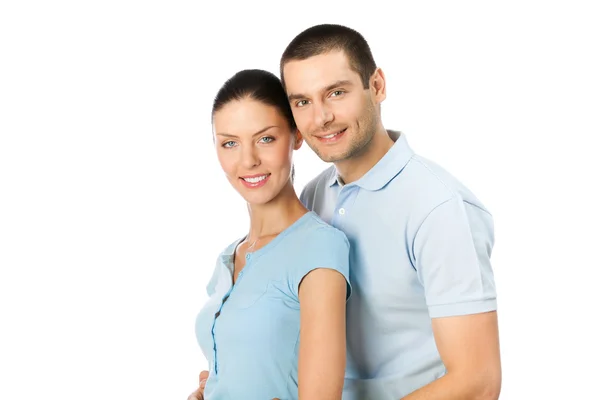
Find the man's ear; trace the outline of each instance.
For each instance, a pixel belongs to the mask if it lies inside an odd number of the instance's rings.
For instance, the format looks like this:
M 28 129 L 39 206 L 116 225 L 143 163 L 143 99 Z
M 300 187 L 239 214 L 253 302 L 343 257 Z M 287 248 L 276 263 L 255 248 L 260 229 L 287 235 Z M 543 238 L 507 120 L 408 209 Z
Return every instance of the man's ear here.
M 380 103 L 384 101 L 386 97 L 386 85 L 385 76 L 381 68 L 377 68 L 373 74 L 370 79 L 370 87 L 373 93 L 376 103 Z
M 303 138 L 299 130 L 297 128 L 294 134 L 295 140 L 294 146 L 294 150 L 297 150 L 302 146 L 303 142 Z

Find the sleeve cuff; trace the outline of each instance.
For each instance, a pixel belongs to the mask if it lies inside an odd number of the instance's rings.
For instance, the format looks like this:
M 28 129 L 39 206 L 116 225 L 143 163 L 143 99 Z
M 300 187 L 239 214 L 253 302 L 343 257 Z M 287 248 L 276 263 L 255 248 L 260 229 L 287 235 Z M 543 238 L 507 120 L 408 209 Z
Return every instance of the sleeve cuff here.
M 496 298 L 484 300 L 459 303 L 447 304 L 430 306 L 428 307 L 430 318 L 435 318 L 466 315 L 483 313 L 497 310 L 497 303 Z
M 341 268 L 329 267 L 315 267 L 311 268 L 301 275 L 299 282 L 295 287 L 296 295 L 299 296 L 299 288 L 300 284 L 306 275 L 313 271 L 317 269 L 327 269 L 335 271 L 342 275 L 346 282 L 346 287 L 347 291 L 346 296 L 346 301 L 347 303 L 352 293 L 352 287 L 348 275 L 343 272 Z

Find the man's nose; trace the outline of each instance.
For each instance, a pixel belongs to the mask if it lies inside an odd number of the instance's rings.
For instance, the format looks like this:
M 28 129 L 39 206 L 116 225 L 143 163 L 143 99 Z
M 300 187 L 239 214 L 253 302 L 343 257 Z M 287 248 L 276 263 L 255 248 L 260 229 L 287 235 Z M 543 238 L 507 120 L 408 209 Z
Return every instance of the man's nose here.
M 313 103 L 314 120 L 316 124 L 319 128 L 324 128 L 328 126 L 332 122 L 334 118 L 332 110 L 324 103 Z

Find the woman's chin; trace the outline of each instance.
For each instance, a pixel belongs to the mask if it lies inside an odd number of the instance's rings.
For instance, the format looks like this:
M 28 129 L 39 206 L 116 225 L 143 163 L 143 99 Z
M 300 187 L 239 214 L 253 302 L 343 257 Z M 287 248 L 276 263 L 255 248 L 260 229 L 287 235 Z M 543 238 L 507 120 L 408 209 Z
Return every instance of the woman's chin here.
M 276 197 L 273 193 L 265 191 L 262 193 L 257 192 L 253 193 L 249 193 L 246 191 L 240 192 L 240 194 L 248 205 L 253 205 L 258 206 L 266 204 L 272 201 Z

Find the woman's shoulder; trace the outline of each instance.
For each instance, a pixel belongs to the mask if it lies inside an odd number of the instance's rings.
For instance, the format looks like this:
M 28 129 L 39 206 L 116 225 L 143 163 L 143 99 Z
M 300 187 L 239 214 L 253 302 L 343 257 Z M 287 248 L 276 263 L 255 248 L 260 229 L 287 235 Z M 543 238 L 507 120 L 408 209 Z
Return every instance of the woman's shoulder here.
M 289 241 L 285 254 L 288 260 L 286 271 L 293 293 L 297 296 L 300 283 L 307 274 L 316 269 L 332 269 L 341 273 L 348 282 L 349 270 L 349 258 L 350 246 L 346 235 L 339 229 L 329 224 L 312 211 L 312 214 L 306 217 L 307 221 L 295 237 Z
M 313 211 L 310 211 L 310 216 L 312 223 L 312 228 L 324 235 L 332 235 L 338 237 L 346 237 L 345 233 L 341 230 L 332 225 L 321 218 L 318 214 Z
M 235 253 L 237 246 L 246 238 L 244 237 L 240 237 L 231 242 L 220 252 L 219 257 L 227 256 L 231 256 Z
M 240 238 L 230 243 L 220 252 L 216 258 L 212 275 L 206 287 L 208 295 L 211 296 L 215 293 L 216 286 L 221 282 L 229 281 L 229 274 L 233 274 L 233 264 L 234 256 L 237 246 L 244 238 Z
M 324 246 L 339 245 L 345 247 L 349 246 L 347 237 L 344 232 L 323 220 L 320 216 L 311 210 L 307 216 L 308 220 L 300 233 L 302 235 L 301 248 L 311 247 L 315 246 L 322 249 Z

